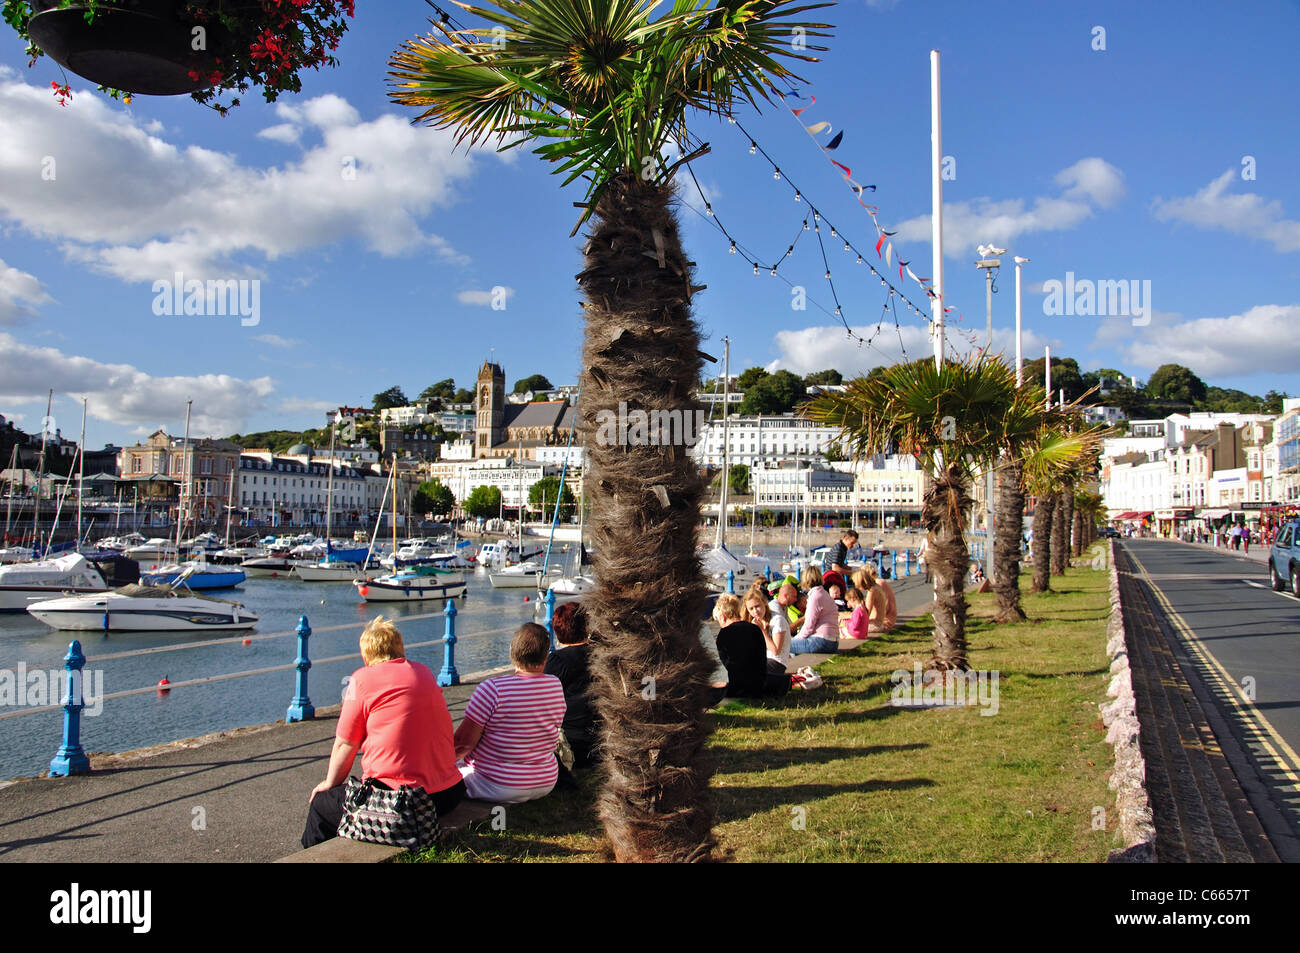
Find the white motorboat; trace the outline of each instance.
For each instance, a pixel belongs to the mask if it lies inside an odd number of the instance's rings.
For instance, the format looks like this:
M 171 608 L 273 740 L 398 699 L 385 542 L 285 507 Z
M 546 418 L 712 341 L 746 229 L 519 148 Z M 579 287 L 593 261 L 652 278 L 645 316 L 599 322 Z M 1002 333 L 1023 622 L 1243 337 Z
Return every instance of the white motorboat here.
M 140 545 L 146 542 L 146 538 L 140 534 L 132 532 L 123 536 L 107 537 L 98 541 L 97 546 L 101 549 L 122 552 L 132 547 Z
M 454 598 L 464 595 L 468 589 L 463 575 L 431 566 L 417 566 L 373 578 L 363 578 L 355 580 L 354 584 L 363 600 L 370 602 L 410 601 Z
M 105 592 L 79 595 L 34 603 L 26 608 L 29 614 L 55 629 L 77 631 L 194 631 L 217 629 L 247 629 L 258 623 L 258 616 L 239 603 L 200 595 L 182 587 L 160 586 L 144 586 L 132 584 Z
M 0 564 L 10 564 L 31 561 L 34 556 L 34 550 L 30 547 L 23 547 L 9 547 L 0 549 Z
M 544 574 L 541 560 L 533 559 L 517 565 L 489 571 L 489 579 L 493 588 L 528 588 L 540 590 L 545 588 L 545 578 L 559 578 L 563 574 L 560 565 L 553 563 L 549 566 Z
M 124 555 L 139 562 L 154 561 L 159 561 L 169 557 L 174 557 L 176 552 L 176 545 L 174 541 L 169 539 L 154 537 L 144 542 L 128 548 L 124 551 Z
M 351 582 L 363 574 L 364 569 L 361 563 L 339 560 L 324 560 L 315 563 L 295 565 L 293 571 L 302 581 L 314 582 Z
M 485 543 L 480 549 L 477 555 L 477 564 L 485 569 L 504 568 L 509 565 L 533 559 L 544 554 L 545 546 L 530 544 L 523 547 L 513 541 L 504 540 L 494 543 Z
M 138 563 L 120 556 L 109 556 L 90 559 L 76 552 L 52 559 L 0 566 L 0 611 L 20 612 L 34 602 L 47 599 L 57 593 L 89 593 L 102 592 L 112 587 L 139 580 Z
M 737 591 L 748 587 L 755 577 L 764 577 L 773 572 L 774 568 L 769 560 L 761 556 L 740 555 L 731 553 L 724 545 L 719 545 L 701 554 L 702 567 L 706 575 L 715 582 L 725 584 L 729 572 L 733 573 Z

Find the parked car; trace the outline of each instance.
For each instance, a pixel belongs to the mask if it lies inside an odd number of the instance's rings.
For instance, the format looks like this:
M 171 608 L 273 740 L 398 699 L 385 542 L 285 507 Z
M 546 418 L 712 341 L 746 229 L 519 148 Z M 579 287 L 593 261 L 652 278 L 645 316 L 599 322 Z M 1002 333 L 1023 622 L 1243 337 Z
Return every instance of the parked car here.
M 1293 595 L 1300 597 L 1300 521 L 1290 521 L 1283 526 L 1269 552 L 1270 578 L 1274 591 L 1282 591 L 1289 586 Z
M 1099 538 L 1121 538 L 1121 533 L 1113 527 L 1107 526 L 1099 529 L 1098 534 Z

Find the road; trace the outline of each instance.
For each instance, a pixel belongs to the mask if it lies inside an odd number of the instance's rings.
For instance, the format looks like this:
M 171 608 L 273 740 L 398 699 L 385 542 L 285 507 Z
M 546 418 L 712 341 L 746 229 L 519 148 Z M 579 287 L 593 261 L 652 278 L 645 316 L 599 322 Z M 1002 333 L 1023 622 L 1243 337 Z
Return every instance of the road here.
M 1211 726 L 1260 819 L 1284 860 L 1300 860 L 1300 728 L 1300 599 L 1271 591 L 1266 561 L 1169 540 L 1131 540 L 1119 542 L 1136 564 L 1137 577 L 1151 588 L 1173 639 L 1176 657 L 1211 720 Z

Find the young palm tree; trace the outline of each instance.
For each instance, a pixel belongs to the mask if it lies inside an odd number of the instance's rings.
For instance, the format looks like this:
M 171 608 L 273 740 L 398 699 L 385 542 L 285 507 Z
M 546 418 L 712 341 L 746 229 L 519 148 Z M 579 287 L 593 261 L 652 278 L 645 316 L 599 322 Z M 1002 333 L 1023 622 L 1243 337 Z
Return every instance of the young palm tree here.
M 1070 550 L 1070 531 L 1074 490 L 1073 480 L 1066 480 L 1057 493 L 1053 509 L 1053 515 L 1051 527 L 1051 549 L 1050 570 L 1052 575 L 1059 576 L 1064 575 L 1069 562 Z
M 1052 545 L 1052 531 L 1057 494 L 1055 489 L 1051 487 L 1045 482 L 1032 483 L 1035 499 L 1032 527 L 1032 574 L 1031 593 L 1050 592 L 1050 576 Z
M 585 602 L 591 622 L 597 707 L 604 721 L 603 757 L 609 775 L 600 800 L 601 815 L 617 860 L 693 860 L 708 857 L 713 817 L 706 791 L 710 774 L 701 757 L 709 728 L 703 716 L 710 664 L 699 641 L 707 596 L 694 544 L 703 481 L 680 437 L 674 442 L 620 440 L 604 424 L 620 410 L 693 412 L 700 406 L 693 394 L 702 365 L 698 330 L 692 318 L 693 267 L 680 244 L 671 175 L 678 165 L 708 151 L 687 134 L 687 114 L 729 116 L 738 101 L 768 100 L 776 84 L 798 81 L 781 58 L 815 62 L 806 38 L 825 36 L 825 25 L 791 19 L 826 4 L 794 6 L 785 0 L 675 0 L 668 11 L 651 20 L 652 0 L 499 0 L 496 9 L 457 4 L 488 25 L 473 34 L 436 23 L 437 34 L 405 43 L 390 60 L 394 101 L 424 109 L 416 120 L 455 130 L 460 143 L 514 137 L 504 148 L 527 143 L 570 181 L 584 179 L 587 191 L 578 227 L 591 220 L 579 281 L 587 316 L 580 429 L 591 466 L 586 477 L 597 589 Z M 675 147 L 681 156 L 669 165 L 661 156 Z
M 1069 408 L 1045 408 L 1043 388 L 1028 385 L 1019 389 L 1003 420 L 1003 443 L 1005 450 L 998 483 L 994 586 L 999 605 L 995 622 L 1022 622 L 1026 617 L 1022 607 L 1019 580 L 1026 476 L 1036 481 L 1067 472 L 1077 461 L 1091 454 L 1097 438 L 1095 430 L 1069 434 L 1063 429 L 1074 419 Z
M 1007 416 L 1016 402 L 1015 373 L 1001 359 L 980 356 L 936 367 L 930 358 L 896 365 L 849 382 L 845 393 L 822 395 L 804 406 L 807 417 L 842 428 L 847 443 L 859 458 L 888 451 L 915 455 L 933 480 L 922 501 L 922 523 L 927 532 L 927 565 L 931 571 L 935 595 L 933 668 L 967 670 L 965 579 L 969 557 L 964 531 L 972 502 L 970 487 L 974 472 L 993 464 L 1008 441 Z

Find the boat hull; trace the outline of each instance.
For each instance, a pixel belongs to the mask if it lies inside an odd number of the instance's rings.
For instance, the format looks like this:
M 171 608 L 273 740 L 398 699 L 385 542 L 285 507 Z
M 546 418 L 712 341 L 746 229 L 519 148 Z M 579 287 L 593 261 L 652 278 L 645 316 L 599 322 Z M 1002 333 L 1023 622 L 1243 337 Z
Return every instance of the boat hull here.
M 28 613 L 46 625 L 62 631 L 199 631 L 219 629 L 251 629 L 258 621 L 257 615 L 241 607 L 182 597 L 173 599 L 97 598 L 93 596 L 51 600 L 27 606 Z
M 358 565 L 349 564 L 344 566 L 298 565 L 294 568 L 294 572 L 301 580 L 309 582 L 352 582 L 363 572 Z
M 357 580 L 355 584 L 362 599 L 367 602 L 402 602 L 456 598 L 465 594 L 467 590 L 466 580 L 459 576 L 450 576 L 444 579 L 436 577 L 416 577 L 405 584 L 401 581 Z

